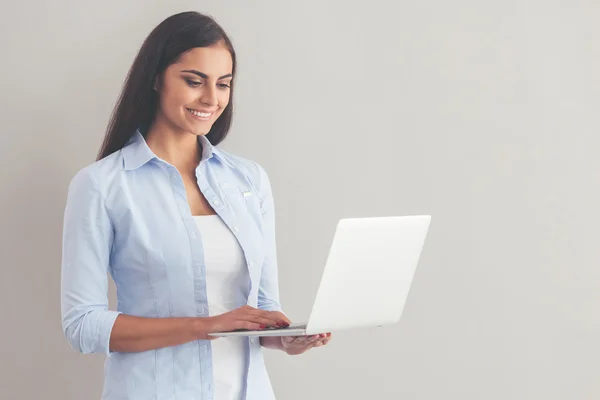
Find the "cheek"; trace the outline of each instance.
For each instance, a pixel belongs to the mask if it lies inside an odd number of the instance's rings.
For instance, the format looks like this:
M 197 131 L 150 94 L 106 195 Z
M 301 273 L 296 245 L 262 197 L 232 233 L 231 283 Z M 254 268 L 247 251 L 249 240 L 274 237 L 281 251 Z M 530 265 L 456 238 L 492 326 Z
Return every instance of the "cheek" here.
M 176 113 L 180 112 L 182 107 L 194 101 L 194 92 L 188 88 L 185 87 L 169 88 L 167 86 L 161 95 L 161 104 L 165 113 L 169 114 Z
M 227 93 L 220 94 L 218 102 L 219 102 L 219 107 L 221 112 L 226 108 L 229 103 L 229 100 L 230 96 L 229 92 L 225 92 Z

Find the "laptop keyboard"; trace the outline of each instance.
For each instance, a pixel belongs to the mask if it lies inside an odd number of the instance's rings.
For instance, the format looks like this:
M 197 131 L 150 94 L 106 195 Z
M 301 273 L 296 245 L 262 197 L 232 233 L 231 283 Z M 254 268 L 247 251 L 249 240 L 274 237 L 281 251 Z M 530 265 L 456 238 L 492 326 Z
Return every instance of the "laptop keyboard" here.
M 268 327 L 263 330 L 280 330 L 299 329 L 305 329 L 307 324 L 291 324 L 290 326 L 286 327 Z
M 305 323 L 301 324 L 291 324 L 290 326 L 286 327 L 269 327 L 259 330 L 262 331 L 285 330 L 296 329 L 305 329 L 307 325 L 308 324 Z M 231 332 L 242 332 L 253 331 L 255 330 L 242 329 L 238 329 Z

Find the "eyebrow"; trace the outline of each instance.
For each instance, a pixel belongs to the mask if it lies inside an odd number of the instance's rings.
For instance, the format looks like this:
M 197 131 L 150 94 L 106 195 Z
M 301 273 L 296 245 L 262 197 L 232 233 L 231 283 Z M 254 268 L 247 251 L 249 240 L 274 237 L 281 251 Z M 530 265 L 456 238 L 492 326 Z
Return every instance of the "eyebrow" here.
M 181 72 L 191 73 L 196 75 L 204 79 L 208 79 L 208 75 L 206 75 L 206 74 L 196 70 L 182 70 Z M 227 74 L 220 77 L 217 79 L 220 80 L 226 78 L 228 78 L 234 76 L 230 73 L 231 74 Z

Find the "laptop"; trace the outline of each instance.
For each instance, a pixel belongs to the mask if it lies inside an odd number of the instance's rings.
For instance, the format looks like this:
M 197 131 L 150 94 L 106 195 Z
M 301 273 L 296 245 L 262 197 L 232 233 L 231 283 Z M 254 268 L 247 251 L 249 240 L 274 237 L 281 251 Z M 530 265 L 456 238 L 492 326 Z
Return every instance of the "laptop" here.
M 398 323 L 402 314 L 429 228 L 431 218 L 428 214 L 427 215 L 401 216 L 358 218 L 343 218 L 338 222 L 312 309 L 307 323 L 297 323 L 283 328 L 267 328 L 259 330 L 239 330 L 211 333 L 212 336 L 298 336 L 319 334 L 357 328 L 378 327 Z

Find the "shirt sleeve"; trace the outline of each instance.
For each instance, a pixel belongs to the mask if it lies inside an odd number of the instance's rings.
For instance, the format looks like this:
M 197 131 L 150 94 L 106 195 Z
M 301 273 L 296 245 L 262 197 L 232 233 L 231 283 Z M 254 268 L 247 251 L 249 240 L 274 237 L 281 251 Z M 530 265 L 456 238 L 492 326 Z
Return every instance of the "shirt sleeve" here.
M 280 304 L 279 293 L 278 270 L 276 244 L 275 223 L 275 214 L 274 203 L 270 181 L 266 172 L 260 165 L 256 164 L 259 172 L 259 186 L 261 206 L 261 210 L 264 227 L 264 235 L 266 242 L 266 254 L 262 270 L 258 294 L 258 308 L 267 311 L 276 311 L 283 312 Z
M 78 172 L 69 184 L 63 223 L 61 276 L 61 308 L 63 332 L 71 347 L 84 354 L 91 353 L 109 354 L 109 341 L 113 325 L 120 312 L 108 310 L 108 270 L 113 237 L 113 230 L 98 183 L 89 167 Z

